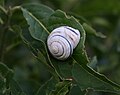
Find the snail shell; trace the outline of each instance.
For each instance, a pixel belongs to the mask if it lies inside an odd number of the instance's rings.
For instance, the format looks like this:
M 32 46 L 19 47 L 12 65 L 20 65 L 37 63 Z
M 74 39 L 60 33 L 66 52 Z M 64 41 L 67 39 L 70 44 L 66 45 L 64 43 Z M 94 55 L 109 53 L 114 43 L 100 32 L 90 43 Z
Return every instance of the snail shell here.
M 53 56 L 54 57 L 57 59 L 61 60 L 65 60 L 66 59 L 73 53 L 73 49 L 76 47 L 79 42 L 80 38 L 80 32 L 78 30 L 68 26 L 62 26 L 60 27 L 59 27 L 53 30 L 50 34 L 47 40 L 47 45 L 50 52 Z

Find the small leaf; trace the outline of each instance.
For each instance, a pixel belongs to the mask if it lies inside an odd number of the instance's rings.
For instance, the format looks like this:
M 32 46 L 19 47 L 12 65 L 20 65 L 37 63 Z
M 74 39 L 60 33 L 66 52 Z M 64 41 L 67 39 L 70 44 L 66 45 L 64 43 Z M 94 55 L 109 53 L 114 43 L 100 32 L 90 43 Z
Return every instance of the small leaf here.
M 87 33 L 92 34 L 93 34 L 98 37 L 102 38 L 106 38 L 106 36 L 100 32 L 96 32 L 96 30 L 94 29 L 89 25 L 85 23 L 83 23 L 83 26 Z

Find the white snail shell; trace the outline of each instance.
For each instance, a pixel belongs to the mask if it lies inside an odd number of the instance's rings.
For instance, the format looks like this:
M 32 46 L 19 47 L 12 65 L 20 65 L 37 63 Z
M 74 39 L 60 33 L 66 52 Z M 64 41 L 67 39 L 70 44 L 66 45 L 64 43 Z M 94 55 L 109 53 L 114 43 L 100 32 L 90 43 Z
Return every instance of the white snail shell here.
M 50 34 L 47 40 L 47 45 L 50 52 L 53 56 L 54 57 L 57 59 L 61 60 L 65 60 L 66 59 L 73 53 L 73 49 L 76 47 L 79 42 L 80 38 L 80 32 L 78 30 L 68 26 L 62 26 L 60 27 L 59 27 L 53 30 Z

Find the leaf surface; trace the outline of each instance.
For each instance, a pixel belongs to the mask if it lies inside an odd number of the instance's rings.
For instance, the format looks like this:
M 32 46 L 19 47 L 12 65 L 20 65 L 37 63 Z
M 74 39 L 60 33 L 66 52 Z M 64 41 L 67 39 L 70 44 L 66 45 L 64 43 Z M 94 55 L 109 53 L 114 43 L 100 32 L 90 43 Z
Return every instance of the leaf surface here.
M 101 74 L 101 78 L 95 76 L 95 74 L 94 76 L 92 72 L 88 72 L 88 70 L 87 70 L 81 66 L 77 63 L 75 64 L 77 65 L 74 65 L 72 72 L 74 78 L 78 84 L 81 89 L 86 89 L 90 88 L 95 90 L 96 91 L 100 91 L 111 92 L 119 94 L 120 92 L 120 91 L 117 91 L 117 89 L 113 87 L 114 83 L 113 85 L 111 84 L 112 82 L 104 76 L 102 75 Z M 104 80 L 105 77 L 107 80 Z M 100 77 L 100 74 L 99 75 Z M 116 86 L 117 88 L 117 85 Z

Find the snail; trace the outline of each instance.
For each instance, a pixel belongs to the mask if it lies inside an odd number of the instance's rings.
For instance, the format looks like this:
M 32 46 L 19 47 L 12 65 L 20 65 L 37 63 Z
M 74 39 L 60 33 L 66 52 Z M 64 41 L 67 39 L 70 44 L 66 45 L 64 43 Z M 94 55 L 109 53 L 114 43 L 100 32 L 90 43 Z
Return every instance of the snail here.
M 68 26 L 62 26 L 60 27 L 59 27 L 53 30 L 48 37 L 47 41 L 47 45 L 49 50 L 53 57 L 59 60 L 64 60 L 68 58 L 68 57 L 72 55 L 73 51 L 78 44 L 80 40 L 80 32 L 78 30 Z

